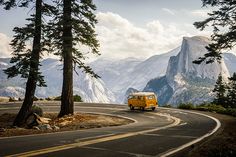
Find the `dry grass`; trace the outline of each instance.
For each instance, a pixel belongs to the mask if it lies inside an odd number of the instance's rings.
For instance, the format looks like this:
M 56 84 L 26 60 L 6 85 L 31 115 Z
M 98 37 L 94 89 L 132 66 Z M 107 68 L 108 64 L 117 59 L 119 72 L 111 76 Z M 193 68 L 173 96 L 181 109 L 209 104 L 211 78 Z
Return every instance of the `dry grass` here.
M 9 102 L 9 97 L 0 97 L 0 102 Z
M 64 131 L 74 130 L 85 129 L 95 128 L 111 126 L 115 126 L 128 124 L 132 122 L 132 121 L 127 119 L 109 116 L 101 115 L 90 114 L 80 113 L 76 113 L 75 115 L 65 116 L 61 118 L 57 118 L 57 114 L 55 113 L 48 113 L 44 114 L 44 117 L 52 119 L 50 122 L 51 127 L 52 126 L 56 125 L 56 126 L 60 127 L 60 130 L 50 130 L 44 131 L 31 129 L 21 128 L 13 128 L 12 126 L 14 119 L 16 116 L 16 114 L 11 114 L 7 113 L 0 115 L 0 128 L 5 128 L 0 130 L 0 137 L 13 136 L 24 135 L 35 134 L 46 133 Z

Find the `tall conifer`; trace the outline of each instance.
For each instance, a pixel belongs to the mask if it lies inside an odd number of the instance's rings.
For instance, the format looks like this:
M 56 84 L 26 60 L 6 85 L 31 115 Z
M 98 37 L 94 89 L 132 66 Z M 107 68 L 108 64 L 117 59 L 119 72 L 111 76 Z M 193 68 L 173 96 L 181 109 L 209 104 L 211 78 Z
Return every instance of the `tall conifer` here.
M 5 6 L 5 9 L 8 10 L 14 7 L 31 7 L 35 8 L 34 12 L 31 17 L 26 19 L 29 23 L 22 27 L 16 27 L 12 30 L 16 33 L 15 34 L 10 44 L 13 50 L 11 61 L 10 61 L 13 65 L 7 69 L 5 71 L 9 78 L 19 75 L 23 78 L 27 78 L 25 96 L 23 103 L 19 112 L 16 118 L 15 117 L 14 125 L 19 126 L 23 125 L 27 117 L 31 111 L 32 106 L 36 88 L 36 86 L 46 86 L 44 79 L 39 70 L 40 62 L 40 58 L 42 54 L 42 49 L 47 50 L 49 46 L 48 40 L 42 41 L 42 32 L 43 24 L 42 19 L 43 11 L 50 11 L 46 8 L 50 6 L 43 3 L 42 0 L 38 0 L 34 1 L 30 0 L 24 0 L 19 2 L 15 0 L 10 0 L 6 1 L 2 0 L 0 4 Z M 28 48 L 30 42 L 32 42 L 32 48 Z
M 92 0 L 64 0 L 62 1 L 57 1 L 57 10 L 55 13 L 55 17 L 51 20 L 49 29 L 52 28 L 51 33 L 48 38 L 50 38 L 53 43 L 53 48 L 56 55 L 60 56 L 63 63 L 63 80 L 61 100 L 61 108 L 60 112 L 58 116 L 60 117 L 69 114 L 73 114 L 74 110 L 73 99 L 73 70 L 75 70 L 77 65 L 84 72 L 89 74 L 97 79 L 99 77 L 89 66 L 85 64 L 86 55 L 90 53 L 95 54 L 99 54 L 98 50 L 99 44 L 96 38 L 95 29 L 95 25 L 97 22 L 94 12 L 96 10 L 96 6 L 93 4 Z M 86 51 L 82 51 L 85 47 Z
M 223 80 L 222 74 L 220 73 L 217 80 L 214 88 L 213 91 L 216 95 L 216 98 L 214 99 L 214 103 L 218 104 L 216 105 L 221 105 L 225 107 L 226 107 L 226 91 L 227 91 L 226 87 L 227 87 L 224 81 Z

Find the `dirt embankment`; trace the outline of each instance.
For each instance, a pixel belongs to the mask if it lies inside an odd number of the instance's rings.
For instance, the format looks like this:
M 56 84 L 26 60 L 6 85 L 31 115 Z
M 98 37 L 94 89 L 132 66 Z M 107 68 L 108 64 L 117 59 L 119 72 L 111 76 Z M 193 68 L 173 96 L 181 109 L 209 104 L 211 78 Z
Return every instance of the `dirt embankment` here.
M 49 118 L 52 120 L 48 123 L 49 128 L 41 129 L 40 130 L 36 127 L 31 129 L 25 128 L 16 128 L 12 127 L 13 122 L 15 117 L 16 117 L 16 114 L 12 114 L 6 113 L 1 115 L 0 116 L 0 137 L 14 136 L 23 135 L 35 134 L 46 133 L 55 132 L 66 131 L 83 129 L 98 128 L 103 127 L 114 126 L 125 125 L 133 122 L 133 121 L 123 118 L 111 116 L 82 113 L 77 113 L 74 115 L 66 116 L 61 118 L 57 118 L 57 114 L 55 113 L 48 113 L 44 114 L 44 117 Z

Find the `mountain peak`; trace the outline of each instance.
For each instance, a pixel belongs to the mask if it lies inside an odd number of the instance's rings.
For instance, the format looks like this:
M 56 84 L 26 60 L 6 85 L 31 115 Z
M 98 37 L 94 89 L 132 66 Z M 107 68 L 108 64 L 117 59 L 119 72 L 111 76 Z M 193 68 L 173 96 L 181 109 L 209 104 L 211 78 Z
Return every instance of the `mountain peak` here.
M 205 47 L 211 42 L 208 38 L 200 36 L 195 36 L 193 37 L 184 37 L 183 40 L 182 44 L 181 49 L 178 55 L 170 58 L 169 63 L 167 70 L 167 78 L 169 78 L 169 80 L 174 80 L 174 77 L 180 74 L 184 77 L 187 78 L 194 76 L 203 79 L 207 78 L 209 79 L 216 80 L 218 77 L 219 73 L 221 73 L 228 78 L 229 74 L 229 73 L 227 69 L 223 60 L 222 60 L 221 64 L 217 62 L 215 62 L 211 64 L 207 64 L 203 63 L 199 65 L 191 63 L 195 60 L 207 53 L 208 53 L 207 49 Z
M 183 37 L 183 40 L 192 41 L 201 41 L 210 42 L 210 39 L 208 37 L 202 36 L 194 36 L 192 37 Z

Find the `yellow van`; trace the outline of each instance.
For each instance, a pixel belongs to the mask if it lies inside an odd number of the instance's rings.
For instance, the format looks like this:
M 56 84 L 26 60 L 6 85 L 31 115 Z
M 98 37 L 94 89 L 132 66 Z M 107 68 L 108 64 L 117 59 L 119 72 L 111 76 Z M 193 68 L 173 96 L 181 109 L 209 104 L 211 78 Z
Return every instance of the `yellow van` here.
M 131 93 L 128 97 L 128 105 L 132 111 L 133 110 L 136 108 L 138 108 L 142 110 L 148 109 L 152 109 L 154 111 L 157 106 L 158 108 L 157 95 L 156 97 L 155 93 L 151 92 L 138 92 L 134 93 Z

